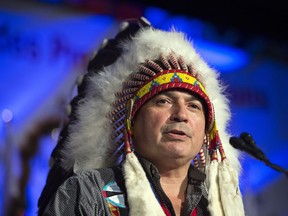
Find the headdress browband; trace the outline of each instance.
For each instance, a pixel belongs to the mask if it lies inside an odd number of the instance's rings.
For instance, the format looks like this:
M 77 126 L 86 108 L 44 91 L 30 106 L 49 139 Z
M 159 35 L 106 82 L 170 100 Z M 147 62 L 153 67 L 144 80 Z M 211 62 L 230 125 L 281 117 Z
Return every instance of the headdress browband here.
M 169 70 L 165 70 L 159 73 L 152 77 L 140 88 L 136 94 L 133 99 L 134 103 L 133 111 L 132 112 L 132 117 L 137 112 L 138 108 L 142 106 L 146 101 L 155 95 L 163 91 L 170 89 L 177 89 L 175 88 L 185 89 L 194 92 L 202 98 L 206 98 L 205 102 L 210 104 L 207 94 L 203 85 L 194 77 L 188 72 L 178 69 L 171 69 Z M 209 113 L 208 121 L 212 123 L 212 117 L 213 119 L 212 113 Z

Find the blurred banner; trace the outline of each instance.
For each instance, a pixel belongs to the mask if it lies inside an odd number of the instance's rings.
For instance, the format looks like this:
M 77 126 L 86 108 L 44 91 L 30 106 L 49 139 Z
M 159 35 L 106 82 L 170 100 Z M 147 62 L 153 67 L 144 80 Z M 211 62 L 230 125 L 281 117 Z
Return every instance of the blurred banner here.
M 37 201 L 44 185 L 48 171 L 49 158 L 57 138 L 57 128 L 61 127 L 61 122 L 66 119 L 64 117 L 66 108 L 75 93 L 75 85 L 77 81 L 77 77 L 85 73 L 87 62 L 93 53 L 100 45 L 105 37 L 112 36 L 115 29 L 115 18 L 103 15 L 93 15 L 73 13 L 62 9 L 54 10 L 53 8 L 30 4 L 31 7 L 24 6 L 13 9 L 0 10 L 0 110 L 1 114 L 0 129 L 0 147 L 1 151 L 0 172 L 0 207 L 2 215 L 30 215 L 35 215 L 37 210 Z

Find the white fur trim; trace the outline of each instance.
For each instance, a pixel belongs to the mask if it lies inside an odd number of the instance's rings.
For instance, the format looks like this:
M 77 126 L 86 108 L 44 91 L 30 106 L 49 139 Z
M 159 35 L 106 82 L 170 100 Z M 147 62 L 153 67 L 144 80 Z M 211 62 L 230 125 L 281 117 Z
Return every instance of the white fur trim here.
M 223 205 L 223 209 L 225 213 L 226 216 L 243 216 L 245 215 L 244 210 L 241 194 L 238 184 L 238 178 L 236 173 L 235 172 L 228 163 L 226 159 L 219 164 L 219 183 L 221 200 Z
M 124 176 L 128 199 L 129 207 L 129 215 L 134 216 L 166 216 L 155 196 L 151 188 L 151 186 L 142 167 L 134 153 L 129 153 L 126 157 L 123 167 L 124 167 Z
M 211 214 L 211 216 L 224 216 L 222 205 L 221 201 L 219 188 L 218 181 L 218 166 L 219 166 L 218 162 L 213 160 L 209 165 L 208 168 L 207 177 L 206 181 L 208 188 L 208 200 L 209 206 L 208 204 L 208 209 Z

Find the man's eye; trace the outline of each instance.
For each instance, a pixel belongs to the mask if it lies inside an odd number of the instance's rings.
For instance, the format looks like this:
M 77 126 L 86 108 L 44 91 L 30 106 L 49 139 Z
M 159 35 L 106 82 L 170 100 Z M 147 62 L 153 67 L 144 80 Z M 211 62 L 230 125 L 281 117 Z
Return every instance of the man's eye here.
M 156 103 L 159 104 L 165 104 L 169 103 L 169 100 L 165 99 L 159 99 L 159 101 L 158 99 Z
M 193 103 L 189 105 L 189 107 L 194 109 L 201 110 L 202 110 L 202 107 L 199 105 L 195 103 Z

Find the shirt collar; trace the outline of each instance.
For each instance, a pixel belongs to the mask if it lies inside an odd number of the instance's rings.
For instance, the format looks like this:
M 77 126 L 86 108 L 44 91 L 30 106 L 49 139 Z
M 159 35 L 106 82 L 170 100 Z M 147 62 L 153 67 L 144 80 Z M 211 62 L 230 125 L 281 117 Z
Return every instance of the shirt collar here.
M 144 170 L 146 174 L 149 178 L 155 178 L 159 180 L 160 179 L 160 175 L 156 166 L 146 159 L 140 156 L 139 154 L 135 153 Z M 189 181 L 188 181 L 190 184 L 196 182 L 201 182 L 205 181 L 206 177 L 206 175 L 201 171 L 196 168 L 191 164 L 188 171 L 188 177 Z

